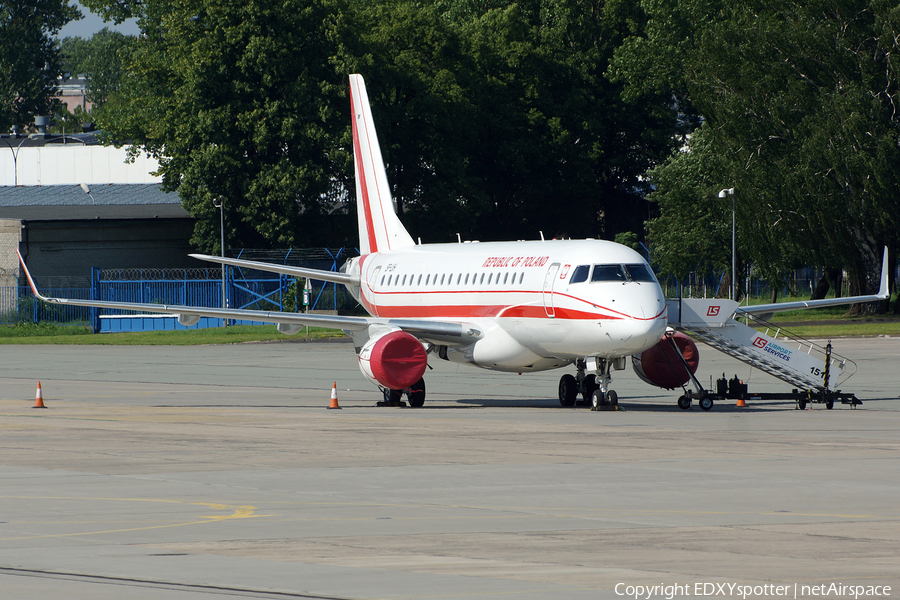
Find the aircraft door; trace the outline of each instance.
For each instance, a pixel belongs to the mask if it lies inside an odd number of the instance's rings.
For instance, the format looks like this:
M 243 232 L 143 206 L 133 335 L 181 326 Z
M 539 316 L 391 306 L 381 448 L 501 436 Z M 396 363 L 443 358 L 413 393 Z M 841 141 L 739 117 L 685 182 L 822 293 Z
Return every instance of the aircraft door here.
M 561 263 L 552 263 L 549 268 L 545 277 L 542 293 L 543 302 L 546 315 L 551 318 L 555 318 L 555 310 L 553 302 L 553 288 L 557 273 Z
M 378 317 L 378 310 L 377 305 L 378 303 L 376 290 L 381 290 L 380 282 L 382 266 L 377 266 L 372 273 L 372 274 L 361 290 L 362 299 L 368 300 L 368 304 L 367 308 L 374 316 Z M 366 289 L 363 288 L 368 288 L 368 298 L 366 298 Z

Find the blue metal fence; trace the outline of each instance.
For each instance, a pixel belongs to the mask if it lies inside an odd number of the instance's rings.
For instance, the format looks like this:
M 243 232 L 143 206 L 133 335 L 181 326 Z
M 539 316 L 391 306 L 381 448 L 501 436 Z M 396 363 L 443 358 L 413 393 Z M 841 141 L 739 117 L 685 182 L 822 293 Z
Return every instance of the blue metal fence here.
M 45 322 L 70 325 L 89 325 L 91 320 L 91 309 L 86 307 L 52 305 L 36 300 L 28 286 L 0 287 L 0 325 L 13 325 L 27 323 L 40 323 Z M 91 299 L 91 290 L 87 288 L 55 288 L 41 291 L 52 296 L 79 299 Z

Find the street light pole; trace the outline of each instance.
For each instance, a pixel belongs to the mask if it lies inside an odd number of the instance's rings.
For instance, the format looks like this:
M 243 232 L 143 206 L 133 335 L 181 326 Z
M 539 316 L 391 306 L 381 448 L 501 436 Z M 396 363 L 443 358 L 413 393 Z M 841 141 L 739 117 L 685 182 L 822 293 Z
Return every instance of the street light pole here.
M 735 207 L 734 188 L 730 188 L 721 190 L 718 195 L 719 198 L 724 198 L 728 195 L 730 195 L 732 199 L 732 263 L 731 274 L 730 299 L 734 300 L 736 296 L 736 262 L 735 239 Z
M 220 196 L 218 204 L 214 203 L 214 207 L 219 208 L 220 210 L 220 249 L 221 257 L 225 259 L 225 254 L 224 250 L 225 246 L 224 221 L 224 198 Z M 221 266 L 222 280 L 222 308 L 225 309 L 227 301 L 226 298 L 226 266 L 223 262 Z M 223 319 L 223 327 L 227 327 L 227 319 Z
M 37 137 L 37 134 L 31 134 L 24 137 L 20 143 L 15 148 L 8 142 L 9 136 L 0 136 L 0 137 L 11 151 L 14 162 L 14 187 L 17 186 L 17 155 L 23 144 L 30 139 Z

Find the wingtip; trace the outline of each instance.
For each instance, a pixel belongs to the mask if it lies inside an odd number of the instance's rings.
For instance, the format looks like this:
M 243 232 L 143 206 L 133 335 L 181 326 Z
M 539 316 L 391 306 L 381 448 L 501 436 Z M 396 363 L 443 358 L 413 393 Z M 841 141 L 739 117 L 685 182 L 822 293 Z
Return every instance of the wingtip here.
M 47 300 L 44 296 L 40 294 L 34 281 L 18 248 L 16 250 L 17 257 L 25 275 L 29 285 L 32 291 L 35 296 L 42 300 Z
M 889 259 L 888 248 L 886 245 L 884 248 L 880 287 L 878 296 L 884 299 L 890 298 L 889 281 Z

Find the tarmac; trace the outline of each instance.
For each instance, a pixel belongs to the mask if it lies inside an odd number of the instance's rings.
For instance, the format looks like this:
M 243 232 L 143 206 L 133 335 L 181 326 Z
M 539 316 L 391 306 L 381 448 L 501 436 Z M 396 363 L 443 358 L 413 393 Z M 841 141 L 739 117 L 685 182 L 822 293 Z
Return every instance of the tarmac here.
M 834 339 L 835 351 L 856 361 L 858 372 L 839 387 L 864 401 L 860 407 L 814 405 L 802 412 L 790 401 L 717 402 L 712 411 L 677 409 L 678 391 L 657 390 L 639 381 L 630 369 L 613 373 L 622 411 L 602 412 L 560 406 L 556 397 L 560 371 L 523 375 L 494 373 L 432 359 L 425 408 L 376 408 L 380 395 L 360 374 L 351 344 L 344 342 L 293 342 L 196 347 L 0 346 L 0 598 L 99 600 L 266 598 L 343 599 L 591 599 L 688 596 L 900 598 L 900 338 Z M 787 392 L 787 385 L 701 345 L 700 381 L 737 375 L 753 392 Z M 340 410 L 328 410 L 332 383 L 336 381 Z M 39 380 L 46 409 L 32 409 Z

